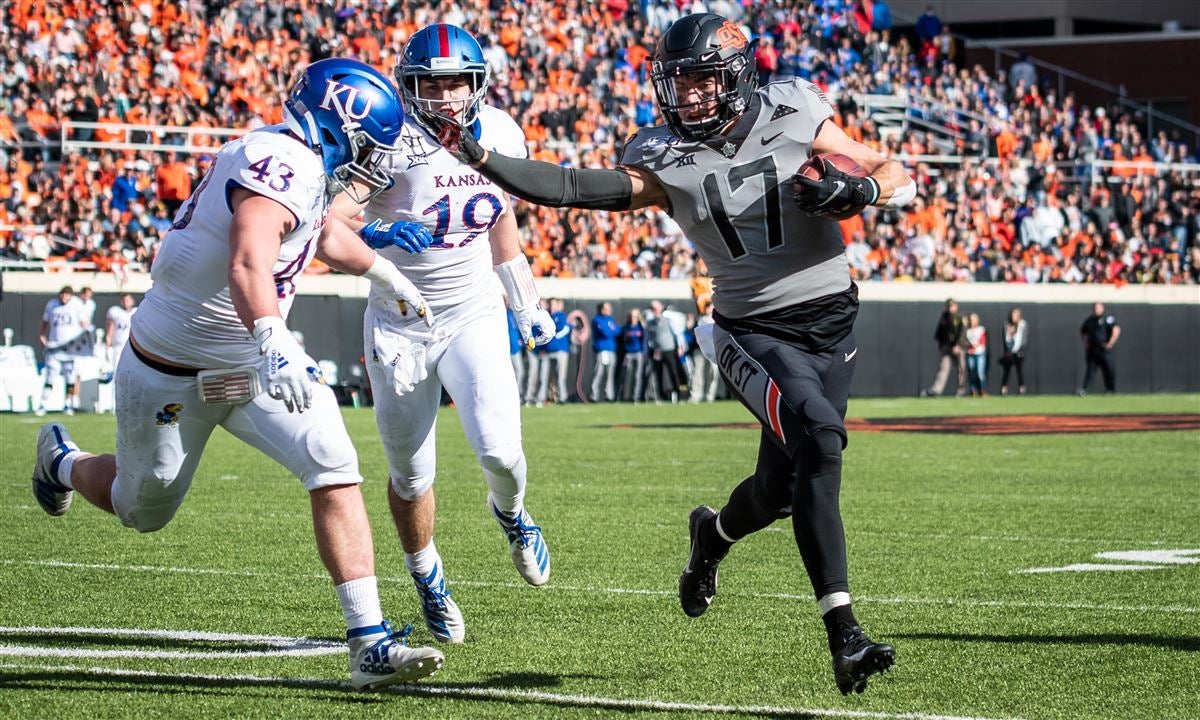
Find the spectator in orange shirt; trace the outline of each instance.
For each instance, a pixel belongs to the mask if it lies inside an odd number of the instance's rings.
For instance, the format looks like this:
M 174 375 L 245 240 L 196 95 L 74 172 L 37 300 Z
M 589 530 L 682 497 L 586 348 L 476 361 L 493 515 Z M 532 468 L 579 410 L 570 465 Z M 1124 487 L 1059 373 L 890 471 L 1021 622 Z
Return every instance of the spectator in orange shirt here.
M 156 190 L 158 199 L 164 203 L 173 216 L 180 206 L 191 194 L 191 178 L 187 165 L 178 161 L 176 152 L 170 150 L 166 155 L 166 162 L 160 165 L 156 171 L 155 176 Z

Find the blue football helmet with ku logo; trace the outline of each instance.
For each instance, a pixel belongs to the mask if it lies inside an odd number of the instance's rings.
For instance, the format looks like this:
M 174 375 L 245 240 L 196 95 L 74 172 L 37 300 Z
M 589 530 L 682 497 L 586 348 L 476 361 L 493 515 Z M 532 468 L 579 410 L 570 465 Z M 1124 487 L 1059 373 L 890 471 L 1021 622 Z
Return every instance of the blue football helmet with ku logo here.
M 332 194 L 345 191 L 360 205 L 391 187 L 394 181 L 387 171 L 379 169 L 385 157 L 397 151 L 404 118 L 403 104 L 391 83 L 385 76 L 366 64 L 347 58 L 330 58 L 310 64 L 294 85 L 284 105 L 284 119 L 289 129 L 320 154 Z
M 425 27 L 413 34 L 405 46 L 395 70 L 396 79 L 408 111 L 429 128 L 428 117 L 433 114 L 449 117 L 465 127 L 470 127 L 475 121 L 488 87 L 488 69 L 480 45 L 470 33 L 454 25 L 436 24 Z M 466 99 L 446 100 L 441 97 L 421 97 L 419 83 L 421 77 L 465 76 L 472 90 Z M 462 112 L 453 112 L 457 104 L 465 104 Z

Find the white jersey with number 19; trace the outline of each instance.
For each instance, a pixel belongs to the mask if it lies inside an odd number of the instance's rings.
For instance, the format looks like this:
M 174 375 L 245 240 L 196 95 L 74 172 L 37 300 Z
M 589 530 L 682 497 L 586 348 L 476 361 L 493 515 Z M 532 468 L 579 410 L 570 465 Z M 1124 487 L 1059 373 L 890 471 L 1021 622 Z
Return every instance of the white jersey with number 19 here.
M 132 321 L 132 335 L 140 347 L 175 364 L 201 368 L 223 368 L 257 364 L 260 360 L 257 345 L 235 312 L 228 285 L 231 195 L 238 186 L 280 203 L 294 215 L 295 226 L 284 238 L 272 271 L 281 314 L 286 318 L 295 292 L 295 279 L 313 259 L 332 199 L 326 190 L 325 174 L 320 157 L 280 125 L 258 129 L 224 146 L 187 203 L 180 208 L 152 266 L 152 284 Z
M 386 224 L 397 220 L 423 223 L 434 237 L 434 245 L 417 255 L 396 247 L 381 249 L 380 254 L 394 263 L 418 288 L 438 319 L 439 330 L 445 332 L 478 315 L 481 310 L 499 303 L 503 292 L 492 268 L 492 256 L 488 233 L 510 207 L 506 193 L 487 179 L 448 153 L 410 114 L 401 133 L 400 152 L 392 156 L 390 169 L 396 184 L 373 199 L 364 212 L 366 222 L 379 218 Z M 523 130 L 505 113 L 489 105 L 481 105 L 478 122 L 482 147 L 507 156 L 523 158 L 527 155 Z M 378 310 L 390 305 L 373 289 L 370 301 Z

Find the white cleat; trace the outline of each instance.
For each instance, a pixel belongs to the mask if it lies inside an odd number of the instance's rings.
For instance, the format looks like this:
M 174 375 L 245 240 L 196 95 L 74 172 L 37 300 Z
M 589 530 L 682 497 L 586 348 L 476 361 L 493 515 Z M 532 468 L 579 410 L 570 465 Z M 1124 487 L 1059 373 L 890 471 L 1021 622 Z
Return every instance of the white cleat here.
M 489 500 L 489 507 L 506 535 L 510 545 L 510 550 L 513 562 L 520 575 L 531 585 L 538 587 L 547 583 L 550 573 L 550 555 L 540 527 L 534 524 L 530 515 L 523 509 L 514 517 L 501 512 Z
M 351 685 L 358 690 L 371 690 L 393 684 L 410 682 L 433 675 L 444 665 L 444 656 L 438 649 L 425 647 L 411 648 L 405 640 L 412 630 L 411 624 L 398 632 L 393 632 L 389 622 L 385 621 L 381 625 L 358 628 L 348 633 L 349 661 Z
M 65 427 L 58 423 L 50 423 L 40 429 L 37 441 L 37 457 L 32 478 L 32 489 L 38 503 L 50 516 L 61 516 L 69 510 L 73 497 L 73 491 L 58 481 L 58 469 L 63 459 L 72 452 L 78 452 L 79 448 L 72 440 Z
M 440 561 L 429 576 L 422 578 L 416 574 L 412 574 L 415 586 L 421 598 L 422 610 L 427 627 L 437 640 L 444 643 L 459 644 L 464 642 L 465 634 L 465 624 L 460 610 L 446 586 L 444 575 Z

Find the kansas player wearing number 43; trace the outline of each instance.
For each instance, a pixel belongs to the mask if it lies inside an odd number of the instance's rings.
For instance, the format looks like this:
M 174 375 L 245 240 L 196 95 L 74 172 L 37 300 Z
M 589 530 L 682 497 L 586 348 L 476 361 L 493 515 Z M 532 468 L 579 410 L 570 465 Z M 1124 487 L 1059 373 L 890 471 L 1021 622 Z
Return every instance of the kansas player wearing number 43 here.
M 382 159 L 396 150 L 403 121 L 402 103 L 387 78 L 358 61 L 334 58 L 309 65 L 284 103 L 287 124 L 261 128 L 225 145 L 167 233 L 152 271 L 152 285 L 133 320 L 129 339 L 116 370 L 117 447 L 115 455 L 82 453 L 61 423 L 47 424 L 40 432 L 32 486 L 38 503 L 52 516 L 68 511 L 74 492 L 142 533 L 160 530 L 170 522 L 183 501 L 211 433 L 219 425 L 292 471 L 309 493 L 318 552 L 332 578 L 346 622 L 352 686 L 366 688 L 425 677 L 441 667 L 443 656 L 437 649 L 406 647 L 405 630 L 394 634 L 380 611 L 370 530 L 361 494 L 357 457 L 331 390 L 322 383 L 316 363 L 296 342 L 285 323 L 295 292 L 295 282 L 315 255 L 336 269 L 369 278 L 383 301 L 404 303 L 410 316 L 430 316 L 418 291 L 389 263 L 382 260 L 329 212 L 332 197 L 345 189 L 364 200 L 388 187 L 391 179 L 377 168 Z
M 520 249 L 516 223 L 505 192 L 442 148 L 428 128 L 433 117 L 452 117 L 489 150 L 515 157 L 525 157 L 524 133 L 508 115 L 483 102 L 488 84 L 487 66 L 478 42 L 462 28 L 438 23 L 419 30 L 407 42 L 394 74 L 407 110 L 400 151 L 386 162 L 395 184 L 365 204 L 344 196 L 335 203 L 335 214 L 360 227 L 361 237 L 412 279 L 439 318 L 432 330 L 397 313 L 382 294 L 371 292 L 364 322 L 365 355 L 375 394 L 376 419 L 389 464 L 388 500 L 429 630 L 442 642 L 462 643 L 465 632 L 464 619 L 447 586 L 443 564 L 434 542 L 435 513 L 436 421 L 443 386 L 455 402 L 462 427 L 483 471 L 489 490 L 487 508 L 503 532 L 516 568 L 528 583 L 541 586 L 549 579 L 550 557 L 541 532 L 525 509 L 526 462 L 522 447 L 519 392 L 510 362 L 506 317 L 501 292 L 502 285 L 525 343 L 549 342 L 556 326 L 540 305 L 530 268 Z M 363 209 L 365 224 L 353 220 Z
M 691 551 L 679 584 L 681 606 L 690 617 L 705 613 L 717 592 L 717 565 L 736 541 L 790 515 L 796 541 L 825 623 L 837 687 L 842 693 L 863 692 L 869 677 L 894 663 L 895 649 L 867 638 L 851 610 L 845 542 L 839 507 L 845 411 L 857 351 L 852 330 L 858 304 L 838 226 L 825 216 L 843 216 L 871 204 L 901 206 L 913 198 L 915 187 L 900 165 L 849 139 L 830 119 L 834 109 L 818 87 L 798 79 L 756 87 L 752 44 L 735 24 L 707 12 L 679 18 L 663 35 L 653 59 L 651 77 L 665 126 L 639 130 L 626 144 L 618 169 L 578 169 L 512 159 L 489 151 L 455 123 L 444 120 L 437 129 L 442 143 L 510 193 L 541 204 L 622 211 L 651 206 L 666 208 L 705 260 L 714 279 L 714 325 L 707 343 L 730 387 L 763 426 L 755 472 L 735 488 L 720 513 L 701 505 L 690 516 Z M 811 154 L 844 153 L 871 175 L 853 177 L 826 163 L 819 178 L 791 178 Z

